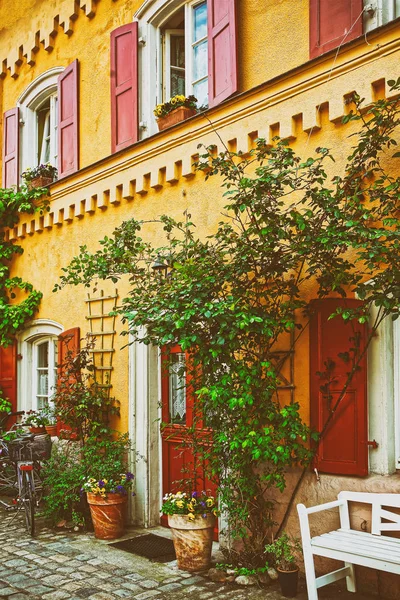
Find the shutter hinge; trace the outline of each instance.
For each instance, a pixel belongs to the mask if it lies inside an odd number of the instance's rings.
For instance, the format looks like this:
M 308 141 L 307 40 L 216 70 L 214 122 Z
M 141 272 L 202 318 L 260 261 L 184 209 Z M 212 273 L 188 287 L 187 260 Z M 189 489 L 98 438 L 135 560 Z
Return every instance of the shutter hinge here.
M 147 45 L 146 44 L 146 38 L 142 36 L 138 38 L 138 44 L 139 44 L 143 46 Z
M 23 358 L 22 354 L 17 354 L 16 356 L 17 360 L 21 360 Z
M 373 449 L 377 449 L 379 445 L 376 441 L 375 438 L 374 440 L 365 442 L 365 443 Z

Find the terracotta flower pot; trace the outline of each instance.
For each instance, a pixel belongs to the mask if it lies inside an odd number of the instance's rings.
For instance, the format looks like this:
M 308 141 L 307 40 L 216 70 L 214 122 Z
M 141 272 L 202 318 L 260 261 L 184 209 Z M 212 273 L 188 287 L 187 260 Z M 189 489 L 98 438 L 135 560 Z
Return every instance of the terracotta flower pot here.
M 51 436 L 57 436 L 57 426 L 56 424 L 54 425 L 46 425 L 45 428 L 46 432 Z
M 298 568 L 292 571 L 284 571 L 278 568 L 277 569 L 279 582 L 281 587 L 282 596 L 291 598 L 297 596 L 298 578 L 299 570 Z
M 29 429 L 32 434 L 39 435 L 46 433 L 46 430 L 44 426 L 37 427 L 35 426 L 29 426 Z
M 168 515 L 168 523 L 172 531 L 173 541 L 177 559 L 178 568 L 188 571 L 197 571 L 209 569 L 212 549 L 213 533 L 216 518 L 212 515 L 207 515 L 205 519 L 200 515 L 196 516 L 195 520 L 189 520 L 188 515 Z
M 55 180 L 51 177 L 44 177 L 40 176 L 42 177 L 37 177 L 26 183 L 29 191 L 36 188 L 43 187 L 48 187 Z
M 87 492 L 87 500 L 90 508 L 94 529 L 95 537 L 99 539 L 114 539 L 120 537 L 123 533 L 125 528 L 124 521 L 125 513 L 125 508 L 127 500 L 127 495 L 114 493 L 110 493 L 103 497 L 99 495 Z
M 195 115 L 197 111 L 194 109 L 180 106 L 172 111 L 167 115 L 158 119 L 157 120 L 159 131 L 161 131 L 189 118 L 190 117 Z

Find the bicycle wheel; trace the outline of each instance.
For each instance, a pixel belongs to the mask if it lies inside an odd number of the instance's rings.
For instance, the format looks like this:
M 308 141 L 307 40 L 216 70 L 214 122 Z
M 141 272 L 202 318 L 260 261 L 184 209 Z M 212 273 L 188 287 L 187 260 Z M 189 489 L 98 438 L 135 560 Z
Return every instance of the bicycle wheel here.
M 0 458 L 0 492 L 10 496 L 10 493 L 16 494 L 18 485 L 17 482 L 16 464 L 8 458 Z
M 34 518 L 35 514 L 35 504 L 36 504 L 33 480 L 32 471 L 30 470 L 23 470 L 23 466 L 21 466 L 22 476 L 22 486 L 20 499 L 23 505 L 26 529 L 31 536 L 34 536 L 35 530 L 35 522 Z

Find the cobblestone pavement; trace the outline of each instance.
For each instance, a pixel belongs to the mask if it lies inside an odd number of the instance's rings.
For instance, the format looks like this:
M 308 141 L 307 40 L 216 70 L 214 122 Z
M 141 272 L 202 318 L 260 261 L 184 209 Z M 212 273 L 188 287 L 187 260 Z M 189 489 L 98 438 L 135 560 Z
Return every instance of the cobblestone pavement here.
M 105 542 L 98 541 L 90 534 L 73 534 L 57 532 L 42 526 L 34 539 L 30 538 L 23 527 L 19 515 L 14 519 L 0 508 L 0 597 L 12 600 L 45 600 L 115 600 L 125 598 L 140 600 L 181 600 L 185 599 L 204 600 L 217 598 L 221 600 L 279 600 L 284 599 L 275 586 L 263 588 L 241 588 L 233 584 L 225 586 L 211 582 L 200 574 L 191 574 L 178 570 L 175 562 L 164 564 L 151 562 L 145 559 L 111 547 Z M 322 591 L 320 598 L 355 600 L 367 597 L 333 589 L 328 592 Z M 297 596 L 298 600 L 307 600 L 307 594 L 303 591 Z

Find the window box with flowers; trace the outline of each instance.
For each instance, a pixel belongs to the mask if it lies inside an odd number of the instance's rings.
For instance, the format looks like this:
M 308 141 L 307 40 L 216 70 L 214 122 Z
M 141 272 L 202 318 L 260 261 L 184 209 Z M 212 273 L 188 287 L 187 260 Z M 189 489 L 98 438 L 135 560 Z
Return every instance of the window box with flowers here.
M 195 96 L 191 95 L 187 97 L 183 95 L 176 95 L 167 102 L 157 105 L 153 112 L 157 119 L 157 124 L 160 132 L 161 131 L 189 118 L 197 113 L 197 100 Z
M 123 534 L 125 525 L 125 516 L 128 491 L 133 485 L 134 474 L 127 472 L 121 474 L 117 474 L 113 477 L 101 479 L 90 477 L 86 480 L 82 487 L 82 492 L 86 492 L 88 504 L 89 504 L 94 529 L 95 537 L 99 539 L 114 539 L 119 537 Z
M 44 163 L 46 164 L 41 164 L 34 168 L 27 168 L 22 174 L 23 179 L 27 186 L 29 191 L 30 190 L 41 187 L 47 187 L 57 179 L 57 168 L 49 163 Z
M 178 568 L 189 571 L 197 571 L 209 568 L 211 559 L 213 533 L 217 511 L 215 498 L 204 491 L 200 492 L 194 491 L 190 494 L 182 492 L 168 494 L 164 497 L 164 501 L 161 511 L 164 515 L 168 515 L 168 524 L 172 531 L 174 546 L 178 564 Z

